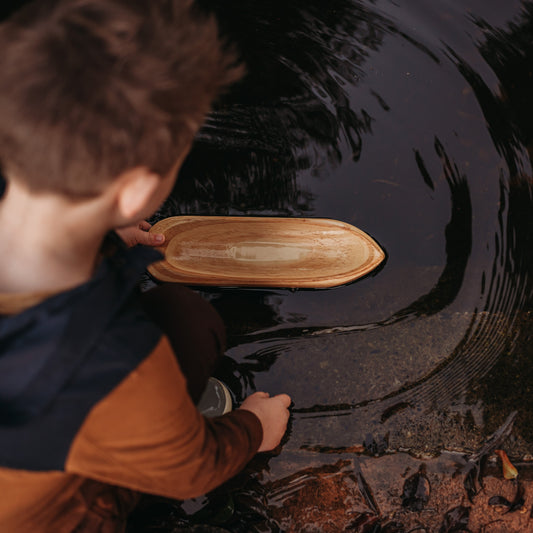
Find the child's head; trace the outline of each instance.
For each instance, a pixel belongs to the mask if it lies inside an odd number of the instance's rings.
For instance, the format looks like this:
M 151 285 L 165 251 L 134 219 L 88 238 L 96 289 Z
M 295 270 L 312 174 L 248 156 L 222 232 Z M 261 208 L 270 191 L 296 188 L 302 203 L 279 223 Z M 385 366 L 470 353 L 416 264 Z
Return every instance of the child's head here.
M 234 54 L 222 48 L 213 19 L 199 14 L 193 9 L 191 0 L 36 0 L 0 26 L 0 163 L 9 180 L 17 180 L 33 191 L 59 193 L 71 198 L 96 196 L 117 177 L 130 169 L 142 167 L 160 176 L 166 176 L 187 149 L 213 100 L 220 90 L 239 77 Z

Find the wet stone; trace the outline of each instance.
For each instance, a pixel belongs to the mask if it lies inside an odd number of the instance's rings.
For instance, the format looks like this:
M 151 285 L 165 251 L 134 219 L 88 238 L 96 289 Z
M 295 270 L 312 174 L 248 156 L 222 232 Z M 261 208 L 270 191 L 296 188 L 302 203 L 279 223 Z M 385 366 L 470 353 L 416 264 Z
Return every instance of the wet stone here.
M 385 454 L 387 450 L 388 446 L 388 435 L 384 436 L 378 435 L 367 434 L 363 442 L 364 448 L 368 454 L 375 456 L 380 456 Z

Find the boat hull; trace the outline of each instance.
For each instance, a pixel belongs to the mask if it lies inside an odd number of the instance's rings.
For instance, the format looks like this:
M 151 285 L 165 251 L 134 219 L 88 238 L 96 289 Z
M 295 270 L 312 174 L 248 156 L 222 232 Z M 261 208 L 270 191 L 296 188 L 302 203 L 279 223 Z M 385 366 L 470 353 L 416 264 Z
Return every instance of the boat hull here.
M 150 231 L 166 235 L 165 244 L 158 249 L 164 254 L 165 259 L 150 266 L 149 271 L 156 279 L 192 285 L 315 288 L 331 287 L 348 283 L 364 276 L 376 268 L 385 258 L 384 252 L 372 238 L 358 228 L 340 221 L 328 219 L 263 217 L 176 216 L 163 219 L 153 226 Z

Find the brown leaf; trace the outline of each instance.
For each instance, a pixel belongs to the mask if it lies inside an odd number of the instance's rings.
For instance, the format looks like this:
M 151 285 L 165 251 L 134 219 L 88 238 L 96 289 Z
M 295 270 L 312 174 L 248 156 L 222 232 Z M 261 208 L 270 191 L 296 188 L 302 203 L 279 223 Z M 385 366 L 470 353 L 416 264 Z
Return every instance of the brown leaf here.
M 500 458 L 502 462 L 503 471 L 503 475 L 505 479 L 510 479 L 508 480 L 515 479 L 518 475 L 518 471 L 510 461 L 505 451 L 503 450 L 495 450 L 495 452 Z

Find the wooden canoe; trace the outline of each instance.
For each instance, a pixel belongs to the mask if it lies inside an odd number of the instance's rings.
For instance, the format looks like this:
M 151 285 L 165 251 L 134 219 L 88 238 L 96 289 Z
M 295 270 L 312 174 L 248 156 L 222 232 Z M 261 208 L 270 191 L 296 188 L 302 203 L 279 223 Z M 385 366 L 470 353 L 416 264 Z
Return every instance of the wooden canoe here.
M 149 272 L 158 280 L 192 285 L 306 288 L 320 288 L 337 286 L 357 279 L 372 271 L 383 261 L 385 254 L 375 241 L 360 229 L 340 221 L 329 219 L 211 216 L 177 216 L 164 219 L 155 224 L 150 231 L 164 234 L 166 238 L 164 245 L 158 249 L 166 256 L 164 260 L 150 265 Z

